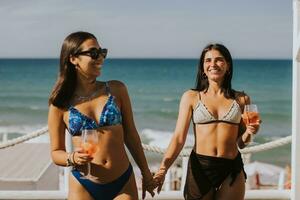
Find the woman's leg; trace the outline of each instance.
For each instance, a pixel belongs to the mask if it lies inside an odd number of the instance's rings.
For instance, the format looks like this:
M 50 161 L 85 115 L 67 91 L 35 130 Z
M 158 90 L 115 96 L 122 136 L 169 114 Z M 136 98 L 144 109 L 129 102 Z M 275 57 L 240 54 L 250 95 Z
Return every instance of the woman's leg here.
M 184 199 L 187 200 L 214 200 L 213 198 L 214 196 L 213 189 L 212 189 L 204 195 L 201 194 L 199 190 L 197 185 L 189 183 L 189 184 L 190 185 L 186 186 L 185 190 Z M 188 187 L 188 189 L 186 188 Z
M 93 200 L 93 199 L 89 193 L 86 190 L 78 181 L 71 173 L 69 176 L 69 185 L 68 200 L 83 200 L 81 199 L 89 200 Z
M 200 172 L 200 174 L 196 172 L 194 173 L 199 175 L 199 177 L 195 177 L 193 174 L 192 169 L 191 157 L 188 164 L 188 168 L 186 180 L 184 191 L 184 196 L 185 200 L 197 200 L 201 199 L 202 200 L 213 200 L 213 190 L 211 187 L 210 189 L 208 188 L 209 191 L 205 194 L 203 195 L 200 190 L 198 186 L 199 182 L 201 186 L 206 185 L 208 184 L 206 179 L 204 180 L 201 174 Z M 196 168 L 198 167 L 194 167 L 194 170 L 201 170 Z
M 245 188 L 245 180 L 244 173 L 242 170 L 239 175 L 236 178 L 233 184 L 230 187 L 230 183 L 232 179 L 232 178 L 230 175 L 226 178 L 221 187 L 218 191 L 216 195 L 216 199 L 219 200 L 244 200 Z
M 136 183 L 134 173 L 132 173 L 128 181 L 117 196 L 113 199 L 116 200 L 138 200 L 138 195 Z

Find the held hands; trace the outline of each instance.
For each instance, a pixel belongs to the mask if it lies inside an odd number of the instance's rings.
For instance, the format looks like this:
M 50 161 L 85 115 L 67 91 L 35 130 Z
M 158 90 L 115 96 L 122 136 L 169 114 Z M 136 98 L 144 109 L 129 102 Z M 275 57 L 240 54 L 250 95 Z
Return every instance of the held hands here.
M 161 190 L 165 179 L 165 174 L 166 176 L 167 171 L 166 169 L 161 167 L 158 171 L 154 176 L 154 179 L 156 183 L 157 187 L 157 193 L 159 194 Z
M 156 194 L 152 191 L 156 188 L 157 188 L 157 193 L 159 194 L 161 190 L 165 179 L 165 174 L 166 176 L 167 170 L 165 168 L 161 167 L 156 173 L 153 178 L 151 174 L 151 176 L 147 178 L 143 178 L 143 186 L 142 199 L 144 199 L 146 195 L 146 191 L 148 191 L 152 196 L 152 197 Z
M 150 193 L 152 197 L 156 194 L 154 192 L 153 190 L 157 187 L 152 175 L 149 170 L 149 172 L 145 174 L 143 174 L 142 183 L 142 199 L 145 199 L 146 195 L 146 191 Z

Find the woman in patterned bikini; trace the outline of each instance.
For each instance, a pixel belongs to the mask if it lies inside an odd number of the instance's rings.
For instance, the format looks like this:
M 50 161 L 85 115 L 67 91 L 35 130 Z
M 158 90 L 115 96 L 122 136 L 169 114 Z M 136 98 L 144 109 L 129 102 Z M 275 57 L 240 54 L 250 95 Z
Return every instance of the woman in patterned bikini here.
M 141 171 L 143 178 L 143 199 L 147 191 L 154 195 L 153 190 L 155 186 L 152 175 L 148 167 L 139 136 L 134 123 L 130 100 L 127 91 L 126 87 L 122 82 L 116 81 L 100 82 L 95 79 L 101 74 L 101 69 L 105 58 L 107 54 L 107 49 L 101 48 L 95 36 L 86 32 L 75 32 L 66 37 L 62 46 L 60 58 L 60 70 L 58 79 L 50 95 L 49 102 L 49 108 L 48 123 L 50 135 L 52 160 L 58 165 L 63 166 L 73 166 L 72 172 L 69 177 L 69 187 L 68 200 L 85 199 L 106 200 L 117 199 L 127 200 L 138 199 L 137 189 L 132 167 L 127 156 L 124 145 L 126 145 Z M 87 129 L 98 130 L 98 135 L 97 151 L 92 157 L 80 148 L 80 139 L 81 131 Z M 72 137 L 72 140 L 75 151 L 67 153 L 65 147 L 65 132 L 66 128 Z M 93 180 L 80 178 L 87 172 L 87 163 L 90 163 Z

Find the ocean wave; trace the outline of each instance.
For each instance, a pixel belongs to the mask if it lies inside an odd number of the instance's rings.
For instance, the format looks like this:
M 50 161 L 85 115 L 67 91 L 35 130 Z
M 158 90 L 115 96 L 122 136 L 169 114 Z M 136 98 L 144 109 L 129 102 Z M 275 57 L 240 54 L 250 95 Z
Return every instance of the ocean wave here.
M 157 108 L 155 109 L 134 109 L 134 113 L 139 115 L 143 117 L 153 116 L 157 117 L 161 117 L 171 119 L 176 119 L 178 114 L 178 109 L 164 108 Z
M 167 148 L 172 137 L 173 133 L 173 132 L 159 130 L 147 129 L 143 129 L 140 133 L 142 137 L 143 143 L 145 140 L 147 144 L 155 146 L 162 148 Z M 192 134 L 188 134 L 185 145 L 188 146 L 193 146 L 194 142 L 194 139 Z
M 22 134 L 22 135 L 26 134 L 31 133 L 45 126 L 45 124 L 36 124 L 34 125 L 24 125 L 4 126 L 0 126 L 0 134 L 6 133 L 9 134 Z
M 291 113 L 283 113 L 277 112 L 279 113 L 262 113 L 261 116 L 262 120 L 265 120 L 263 119 L 275 122 L 276 121 L 281 120 L 286 121 L 288 120 L 289 122 L 292 118 L 292 117 Z
M 34 105 L 28 107 L 31 109 L 34 110 L 42 110 L 42 108 L 38 106 L 32 106 Z
M 169 113 L 167 114 L 172 113 L 177 112 L 171 109 L 163 108 L 159 110 L 161 111 L 159 112 L 164 113 Z
M 34 94 L 20 94 L 20 92 L 14 93 L 8 93 L 4 92 L 0 94 L 0 99 L 3 100 L 17 100 L 21 98 L 23 99 L 21 100 L 39 100 L 39 101 L 43 100 L 47 100 L 47 96 L 46 95 Z
M 170 102 L 177 101 L 177 98 L 168 97 L 164 97 L 163 100 L 165 102 Z
M 1 113 L 6 112 L 10 112 L 8 113 L 15 112 L 20 113 L 24 112 L 37 111 L 47 111 L 48 109 L 48 107 L 46 106 L 28 105 L 8 105 L 4 106 L 0 106 L 0 111 Z

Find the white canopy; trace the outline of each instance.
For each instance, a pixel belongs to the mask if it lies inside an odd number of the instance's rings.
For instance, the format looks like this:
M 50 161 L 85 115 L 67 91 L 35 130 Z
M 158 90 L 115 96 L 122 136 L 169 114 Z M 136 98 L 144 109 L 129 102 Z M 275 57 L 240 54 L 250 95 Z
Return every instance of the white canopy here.
M 245 170 L 249 179 L 250 179 L 258 175 L 260 183 L 260 184 L 265 185 L 278 185 L 280 176 L 281 176 L 284 174 L 285 170 L 284 168 L 271 164 L 255 161 L 254 162 L 247 164 L 244 167 Z

